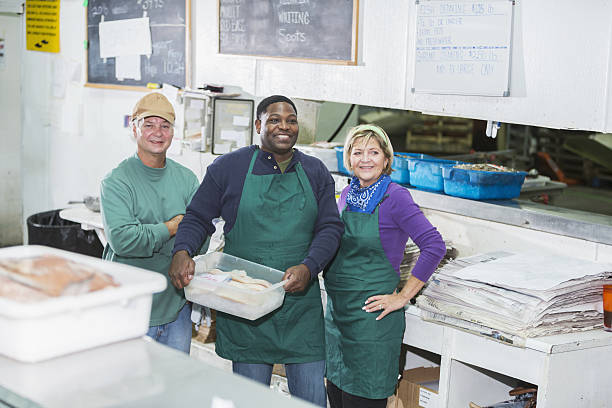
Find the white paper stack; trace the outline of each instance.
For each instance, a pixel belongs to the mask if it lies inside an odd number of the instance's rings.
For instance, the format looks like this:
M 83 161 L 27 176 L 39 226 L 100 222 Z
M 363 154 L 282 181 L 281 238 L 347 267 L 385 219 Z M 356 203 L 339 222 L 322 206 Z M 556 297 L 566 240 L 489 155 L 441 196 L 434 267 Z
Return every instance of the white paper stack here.
M 416 301 L 425 320 L 434 320 L 491 336 L 520 345 L 526 338 L 593 329 L 602 326 L 602 284 L 612 284 L 612 264 L 592 262 L 563 256 L 539 253 L 529 253 L 513 254 L 505 252 L 495 252 L 452 261 L 437 271 Z
M 405 283 L 411 275 L 411 272 L 415 265 L 421 252 L 418 247 L 413 241 L 409 239 L 406 246 L 403 259 L 400 265 L 400 283 L 398 287 L 400 290 L 404 285 Z M 448 240 L 445 240 L 446 250 L 446 254 L 439 264 L 438 269 L 456 257 L 457 252 L 453 246 L 452 242 Z

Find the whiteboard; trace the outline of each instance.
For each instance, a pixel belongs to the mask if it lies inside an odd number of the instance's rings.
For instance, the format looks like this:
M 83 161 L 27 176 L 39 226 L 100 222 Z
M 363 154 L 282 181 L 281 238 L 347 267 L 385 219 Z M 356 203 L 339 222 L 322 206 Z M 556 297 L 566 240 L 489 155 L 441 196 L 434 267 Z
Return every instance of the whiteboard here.
M 416 0 L 416 30 L 415 41 L 413 91 L 419 93 L 500 96 L 509 96 L 509 78 L 513 4 L 513 0 L 481 1 L 460 1 Z

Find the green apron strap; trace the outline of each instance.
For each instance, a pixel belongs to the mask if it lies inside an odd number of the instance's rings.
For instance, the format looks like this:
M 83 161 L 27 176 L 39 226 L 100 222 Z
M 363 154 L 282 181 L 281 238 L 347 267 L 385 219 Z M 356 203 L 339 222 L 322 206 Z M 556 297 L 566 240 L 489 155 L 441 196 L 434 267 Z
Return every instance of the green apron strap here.
M 252 157 L 250 163 L 247 173 L 247 178 L 248 176 L 248 175 L 252 174 L 252 170 L 253 170 L 256 159 L 258 155 L 259 149 L 256 149 L 254 152 Z

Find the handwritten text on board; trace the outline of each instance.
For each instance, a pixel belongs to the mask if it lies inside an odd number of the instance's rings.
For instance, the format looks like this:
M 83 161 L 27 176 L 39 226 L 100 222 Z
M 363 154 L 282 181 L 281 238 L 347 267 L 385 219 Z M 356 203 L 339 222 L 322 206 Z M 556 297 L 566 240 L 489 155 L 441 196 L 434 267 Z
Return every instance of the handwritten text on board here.
M 417 5 L 416 43 L 415 52 L 415 90 L 434 93 L 450 93 L 484 95 L 504 95 L 508 90 L 508 77 L 512 12 L 512 3 L 507 0 L 480 2 L 454 2 L 424 1 Z
M 355 18 L 355 8 L 359 0 L 219 0 L 219 49 L 221 53 L 275 57 L 283 57 L 350 61 L 353 57 L 354 42 L 353 37 L 356 25 Z

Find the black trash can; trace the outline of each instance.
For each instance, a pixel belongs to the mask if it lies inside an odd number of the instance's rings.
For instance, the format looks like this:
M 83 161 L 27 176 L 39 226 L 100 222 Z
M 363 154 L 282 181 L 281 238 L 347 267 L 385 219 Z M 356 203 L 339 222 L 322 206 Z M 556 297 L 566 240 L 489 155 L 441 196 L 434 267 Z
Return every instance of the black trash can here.
M 80 224 L 63 219 L 59 215 L 60 210 L 54 210 L 35 214 L 27 218 L 28 238 L 29 245 L 43 245 L 78 253 L 101 258 L 103 251 L 103 247 L 95 231 L 91 230 L 86 231 L 82 229 Z

